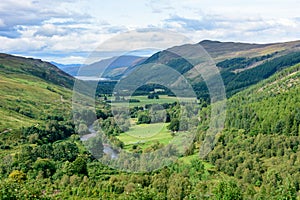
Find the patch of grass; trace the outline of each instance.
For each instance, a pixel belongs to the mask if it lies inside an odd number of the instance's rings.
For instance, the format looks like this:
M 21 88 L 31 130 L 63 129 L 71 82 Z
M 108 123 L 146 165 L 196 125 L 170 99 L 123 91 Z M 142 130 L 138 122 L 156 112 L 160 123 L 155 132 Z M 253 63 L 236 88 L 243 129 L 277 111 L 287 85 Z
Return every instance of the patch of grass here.
M 176 97 L 165 95 L 159 95 L 159 99 L 148 99 L 148 96 L 132 96 L 131 98 L 127 97 L 125 97 L 126 100 L 133 99 L 141 101 L 139 102 L 130 102 L 129 105 L 131 107 L 140 106 L 144 106 L 148 104 L 157 104 L 172 103 L 182 101 L 194 101 L 197 99 L 193 98 L 180 98 L 180 99 Z M 112 105 L 121 106 L 125 106 L 129 103 L 120 101 L 121 102 L 113 102 Z M 114 98 L 113 98 L 110 100 L 114 100 Z
M 134 145 L 138 145 L 139 148 L 144 149 L 149 147 L 157 142 L 164 145 L 171 144 L 175 145 L 177 149 L 180 152 L 184 152 L 184 150 L 186 146 L 187 141 L 191 141 L 191 136 L 189 132 L 178 132 L 175 137 L 171 135 L 171 131 L 167 129 L 167 127 L 169 123 L 156 123 L 152 124 L 143 124 L 137 125 L 135 124 L 131 126 L 130 130 L 124 133 L 123 133 L 119 136 L 117 136 L 118 139 L 122 141 L 125 145 L 124 149 L 128 151 L 132 151 L 133 144 Z
M 175 97 L 173 97 L 165 95 L 161 95 L 160 94 L 159 99 L 148 99 L 148 97 L 146 96 L 133 96 L 130 98 L 135 99 L 136 99 L 140 101 L 141 102 L 134 102 L 130 103 L 131 105 L 136 106 L 144 105 L 149 104 L 155 104 L 172 103 L 177 101 L 179 100 Z
M 119 139 L 127 145 L 138 144 L 146 144 L 144 143 L 159 141 L 160 143 L 167 144 L 172 138 L 171 133 L 167 128 L 168 123 L 156 123 L 152 124 L 147 124 L 133 125 L 130 129 L 130 130 L 126 132 L 121 134 L 118 138 Z

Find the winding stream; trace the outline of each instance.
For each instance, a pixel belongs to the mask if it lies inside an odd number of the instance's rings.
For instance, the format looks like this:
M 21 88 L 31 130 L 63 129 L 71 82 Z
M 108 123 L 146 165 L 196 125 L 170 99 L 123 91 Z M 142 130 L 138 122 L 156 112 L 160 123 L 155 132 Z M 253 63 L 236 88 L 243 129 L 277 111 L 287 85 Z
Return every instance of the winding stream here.
M 111 147 L 112 146 L 106 143 L 103 143 L 103 153 L 107 155 L 110 155 L 112 159 L 114 159 L 118 158 L 118 152 L 117 152 Z M 97 133 L 94 129 L 92 124 L 90 127 L 89 125 L 89 132 L 91 133 L 84 135 L 80 136 L 80 140 L 82 141 L 86 141 L 91 138 L 95 137 L 97 134 Z

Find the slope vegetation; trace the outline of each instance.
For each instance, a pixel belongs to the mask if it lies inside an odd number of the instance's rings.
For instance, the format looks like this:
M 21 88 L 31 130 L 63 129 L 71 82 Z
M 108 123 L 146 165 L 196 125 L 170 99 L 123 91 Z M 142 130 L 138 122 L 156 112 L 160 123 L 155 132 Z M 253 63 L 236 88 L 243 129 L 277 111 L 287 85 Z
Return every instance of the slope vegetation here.
M 216 169 L 223 172 L 228 175 L 234 177 L 248 187 L 248 191 L 253 191 L 253 194 L 248 194 L 250 199 L 297 199 L 297 192 L 299 192 L 300 178 L 299 170 L 300 162 L 299 146 L 300 144 L 300 88 L 299 84 L 300 80 L 300 64 L 290 67 L 233 96 L 228 102 L 226 123 L 223 132 L 218 135 L 216 144 L 213 151 L 207 156 L 207 160 L 216 166 Z M 200 129 L 205 130 L 204 122 Z
M 70 109 L 71 88 L 74 80 L 73 78 L 49 63 L 34 59 L 18 57 L 5 54 L 0 54 L 0 99 L 1 103 L 0 108 L 0 132 L 36 124 L 42 121 L 53 117 L 59 113 L 63 113 Z

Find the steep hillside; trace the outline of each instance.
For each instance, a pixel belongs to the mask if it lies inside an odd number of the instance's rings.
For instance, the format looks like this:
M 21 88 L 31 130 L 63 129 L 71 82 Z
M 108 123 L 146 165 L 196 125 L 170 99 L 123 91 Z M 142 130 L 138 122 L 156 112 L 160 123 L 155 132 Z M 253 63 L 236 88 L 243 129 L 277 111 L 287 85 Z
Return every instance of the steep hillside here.
M 228 107 L 229 107 L 227 118 L 227 126 L 240 129 L 244 129 L 247 133 L 256 134 L 261 133 L 270 134 L 274 133 L 292 135 L 300 135 L 300 64 L 298 64 L 285 70 L 240 93 L 234 96 L 230 99 Z
M 50 119 L 61 113 L 69 112 L 71 104 L 70 101 L 72 93 L 71 90 L 73 85 L 74 79 L 70 76 L 53 65 L 52 64 L 35 59 L 13 56 L 5 54 L 0 54 L 0 104 L 0 133 L 12 129 L 14 129 L 39 123 L 43 120 Z
M 73 87 L 73 83 L 74 79 L 69 75 L 50 63 L 44 62 L 38 59 L 26 58 L 4 54 L 0 54 L 1 73 L 7 74 L 24 74 L 34 76 L 57 85 L 65 87 L 70 89 Z
M 300 143 L 300 70 L 300 63 L 276 74 L 254 86 L 236 94 L 228 100 L 226 122 L 224 131 L 217 135 L 217 141 L 213 151 L 205 159 L 215 165 L 217 170 L 235 178 L 248 186 L 248 190 L 255 189 L 250 199 L 267 199 L 272 199 L 276 196 L 279 199 L 297 199 L 297 191 L 299 191 L 300 181 L 300 174 L 299 173 L 300 161 L 299 147 Z M 199 130 L 205 131 L 205 123 L 201 124 Z M 207 114 L 207 110 L 203 109 L 202 115 Z
M 201 63 L 201 60 L 207 59 L 206 53 L 198 53 L 199 49 L 204 48 L 216 63 L 217 66 L 223 79 L 228 97 L 260 81 L 269 77 L 278 71 L 296 64 L 300 62 L 300 55 L 299 47 L 300 41 L 289 42 L 285 43 L 263 44 L 250 44 L 244 43 L 222 42 L 205 40 L 197 44 L 189 44 L 173 47 L 157 53 L 148 58 L 143 64 L 156 63 L 164 64 L 178 71 L 188 79 L 190 79 L 198 96 L 206 99 L 209 98 L 208 92 L 206 86 L 201 76 L 195 70 L 192 63 L 188 63 L 187 59 L 192 62 L 197 63 Z M 201 64 L 195 68 L 201 68 Z M 183 57 L 178 55 L 184 55 Z

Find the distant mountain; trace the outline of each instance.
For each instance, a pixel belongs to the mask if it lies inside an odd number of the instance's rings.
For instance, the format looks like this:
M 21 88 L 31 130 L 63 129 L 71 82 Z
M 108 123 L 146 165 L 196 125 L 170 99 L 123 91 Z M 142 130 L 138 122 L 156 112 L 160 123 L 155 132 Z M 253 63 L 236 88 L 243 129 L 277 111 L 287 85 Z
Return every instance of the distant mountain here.
M 225 42 L 206 40 L 204 40 L 198 43 L 198 44 L 202 46 L 213 58 L 223 57 L 225 55 L 229 56 L 233 53 L 238 52 L 249 52 L 254 49 L 258 50 L 258 53 L 260 50 L 258 49 L 262 49 L 267 48 L 271 46 L 274 46 L 274 44 L 258 44 L 250 43 L 230 42 Z
M 200 48 L 204 48 L 205 50 L 214 60 L 217 63 L 224 60 L 239 57 L 255 57 L 273 53 L 278 52 L 285 52 L 285 53 L 293 51 L 298 51 L 300 48 L 300 41 L 295 41 L 282 43 L 260 44 L 241 43 L 233 42 L 224 42 L 216 41 L 204 40 L 195 44 L 186 44 L 179 46 L 172 47 L 154 54 L 145 61 L 145 63 L 154 62 L 168 62 L 179 57 L 174 54 L 169 52 L 174 52 L 179 55 L 187 55 L 187 57 L 193 58 L 193 56 L 197 55 L 194 50 Z
M 83 64 L 62 64 L 54 62 L 49 62 L 52 64 L 56 66 L 67 73 L 72 76 L 76 76 L 78 72 L 78 71 L 82 65 Z
M 36 59 L 14 56 L 6 54 L 0 54 L 0 103 L 0 133 L 6 130 L 15 129 L 41 123 L 45 120 L 53 117 L 57 115 L 64 116 L 71 110 L 71 101 L 74 78 L 69 75 L 50 63 Z
M 137 65 L 144 61 L 147 58 L 136 56 L 126 55 L 122 55 L 124 56 L 110 58 L 101 60 L 97 62 L 85 66 L 76 64 L 72 65 L 68 65 L 56 64 L 61 69 L 73 76 L 79 76 L 87 78 L 88 77 L 99 77 L 101 74 L 101 78 L 103 78 L 117 80 L 124 75 L 124 72 L 128 70 L 127 69 Z
M 226 88 L 227 95 L 230 96 L 235 93 L 244 89 L 249 86 L 269 77 L 278 71 L 296 64 L 300 62 L 300 41 L 296 41 L 283 43 L 263 44 L 233 43 L 235 42 L 224 42 L 205 40 L 196 44 L 186 44 L 181 46 L 177 46 L 155 53 L 141 64 L 149 64 L 153 63 L 166 65 L 176 70 L 182 74 L 193 83 L 194 89 L 199 97 L 208 98 L 209 94 L 205 83 L 203 79 L 195 69 L 201 68 L 200 64 L 195 68 L 191 62 L 199 63 L 202 59 L 208 59 L 201 56 L 211 57 L 215 62 L 220 71 L 222 77 Z M 201 48 L 205 49 L 208 54 L 202 53 L 200 57 L 199 56 L 198 52 Z

